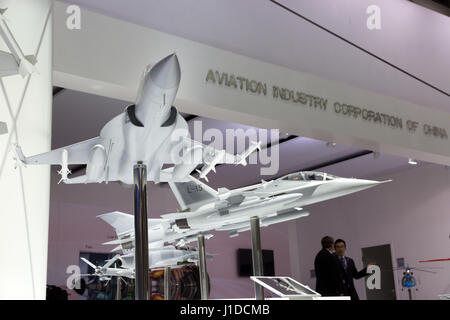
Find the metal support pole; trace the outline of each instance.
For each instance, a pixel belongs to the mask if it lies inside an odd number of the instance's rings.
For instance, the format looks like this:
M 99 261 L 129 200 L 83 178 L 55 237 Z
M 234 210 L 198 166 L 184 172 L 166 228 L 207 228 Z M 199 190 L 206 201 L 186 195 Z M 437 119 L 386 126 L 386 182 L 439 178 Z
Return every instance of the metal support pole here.
M 121 300 L 121 281 L 122 283 L 121 277 L 116 277 L 116 300 Z
M 206 264 L 206 260 L 205 241 L 204 235 L 200 234 L 199 236 L 198 234 L 198 247 L 199 263 L 199 267 L 201 296 L 201 300 L 207 300 L 209 296 L 207 272 Z
M 253 276 L 263 276 L 263 265 L 261 244 L 260 233 L 260 222 L 259 217 L 254 216 L 250 218 L 251 236 L 252 248 L 252 252 Z M 254 284 L 255 288 L 255 300 L 264 300 L 264 288 L 260 285 L 255 282 Z
M 134 167 L 134 196 L 135 248 L 135 300 L 148 300 L 149 277 L 148 276 L 149 267 L 148 248 L 148 229 L 147 206 L 147 172 L 146 165 L 139 161 Z
M 170 288 L 170 284 L 171 270 L 169 266 L 166 266 L 164 270 L 164 299 L 166 300 L 170 300 L 170 294 L 171 296 Z

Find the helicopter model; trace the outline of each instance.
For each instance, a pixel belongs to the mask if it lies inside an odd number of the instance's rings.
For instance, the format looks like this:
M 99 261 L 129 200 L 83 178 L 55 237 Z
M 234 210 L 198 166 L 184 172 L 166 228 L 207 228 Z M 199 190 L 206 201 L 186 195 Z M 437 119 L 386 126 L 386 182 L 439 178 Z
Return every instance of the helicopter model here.
M 405 268 L 397 268 L 393 270 L 403 270 L 403 275 L 400 281 L 402 288 L 402 292 L 405 288 L 408 292 L 408 296 L 409 300 L 412 300 L 412 291 L 415 287 L 416 292 L 418 290 L 417 287 L 417 279 L 414 275 L 413 269 L 418 271 L 431 273 L 435 274 L 436 272 L 415 267 L 410 267 L 408 263 Z

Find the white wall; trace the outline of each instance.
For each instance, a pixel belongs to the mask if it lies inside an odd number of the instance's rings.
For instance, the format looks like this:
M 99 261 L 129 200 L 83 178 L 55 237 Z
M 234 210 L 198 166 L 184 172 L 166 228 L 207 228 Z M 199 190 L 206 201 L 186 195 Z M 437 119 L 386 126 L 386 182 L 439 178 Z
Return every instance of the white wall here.
M 0 299 L 45 299 L 46 288 L 49 202 L 49 168 L 36 166 L 14 170 L 14 162 L 10 148 L 11 142 L 19 142 L 27 154 L 35 154 L 49 150 L 51 140 L 52 72 L 52 29 L 51 0 L 15 0 L 1 3 L 9 7 L 5 15 L 9 20 L 8 25 L 25 55 L 33 54 L 37 56 L 39 73 L 23 79 L 20 75 L 0 79 L 0 119 L 7 123 L 9 133 L 0 136 L 0 250 L 2 257 L 0 265 Z M 0 39 L 0 50 L 9 50 Z
M 439 294 L 450 292 L 450 262 L 419 263 L 419 260 L 450 257 L 449 234 L 450 217 L 449 213 L 450 185 L 450 170 L 443 166 L 431 164 L 423 164 L 382 178 L 378 176 L 378 180 L 393 179 L 393 181 L 349 196 L 307 207 L 312 212 L 308 218 L 296 221 L 299 245 L 299 255 L 295 261 L 300 267 L 300 281 L 315 286 L 315 279 L 310 278 L 309 270 L 313 268 L 314 256 L 320 248 L 321 236 L 328 235 L 346 240 L 348 249 L 348 256 L 354 258 L 357 268 L 362 269 L 361 248 L 384 244 L 391 244 L 393 264 L 396 268 L 396 258 L 404 257 L 409 266 L 426 267 L 442 267 L 435 270 L 437 274 L 415 272 L 419 282 L 418 289 L 412 296 L 417 299 L 437 299 Z M 401 271 L 395 272 L 397 299 L 407 299 L 407 292 L 402 292 L 398 282 L 402 275 Z M 364 280 L 355 280 L 360 298 L 365 298 Z M 324 170 L 333 170 L 332 166 Z

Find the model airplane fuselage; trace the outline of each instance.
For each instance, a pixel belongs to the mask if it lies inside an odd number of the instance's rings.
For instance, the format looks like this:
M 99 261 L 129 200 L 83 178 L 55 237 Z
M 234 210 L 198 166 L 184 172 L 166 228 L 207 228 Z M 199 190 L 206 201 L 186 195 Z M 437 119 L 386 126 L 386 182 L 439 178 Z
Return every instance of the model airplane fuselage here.
M 263 227 L 303 217 L 310 215 L 309 211 L 303 209 L 304 206 L 343 196 L 367 189 L 382 183 L 377 181 L 338 177 L 320 172 L 296 172 L 271 181 L 232 190 L 220 188 L 216 191 L 194 177 L 189 176 L 190 182 L 168 182 L 183 212 L 164 214 L 161 219 L 148 219 L 148 240 L 150 246 L 160 246 L 165 242 L 181 245 L 196 240 L 198 234 L 203 233 L 208 238 L 213 235 L 207 233 L 212 230 L 228 231 L 230 236 L 237 236 L 239 233 L 250 229 L 249 221 L 251 217 L 256 216 L 260 218 L 260 225 Z M 134 246 L 133 215 L 118 212 L 113 212 L 98 216 L 116 229 L 118 239 L 104 243 L 117 246 L 114 250 L 126 250 Z
M 173 246 L 165 246 L 158 248 L 152 248 L 149 252 L 149 269 L 153 270 L 166 267 L 166 266 L 173 267 L 179 267 L 187 264 L 191 264 L 198 260 L 198 252 L 190 249 L 178 249 Z M 117 255 L 110 260 L 103 266 L 96 266 L 91 262 L 84 258 L 81 258 L 83 261 L 94 269 L 94 273 L 89 275 L 99 276 L 103 280 L 108 280 L 114 276 L 131 278 L 135 278 L 135 269 L 134 252 L 121 255 Z M 118 262 L 118 267 L 110 267 L 116 262 Z
M 163 59 L 152 67 L 147 67 L 143 74 L 135 105 L 128 106 L 125 111 L 108 122 L 102 129 L 98 137 L 31 157 L 25 157 L 20 147 L 15 144 L 16 159 L 25 164 L 54 164 L 61 165 L 60 174 L 64 183 L 97 183 L 115 181 L 130 185 L 134 184 L 133 173 L 133 166 L 140 162 L 147 166 L 147 180 L 156 182 L 179 181 L 186 181 L 188 175 L 201 163 L 206 163 L 202 171 L 204 176 L 218 163 L 245 164 L 245 157 L 258 148 L 259 144 L 253 142 L 248 150 L 240 155 L 229 154 L 223 150 L 217 150 L 211 147 L 190 139 L 187 122 L 177 111 L 173 104 L 180 81 L 180 68 L 177 56 L 173 54 Z M 68 168 L 69 164 L 86 164 L 86 174 L 81 176 L 70 179 L 66 176 L 70 173 Z M 162 170 L 164 164 L 174 165 L 173 167 Z
M 173 222 L 173 229 L 179 233 L 196 231 L 201 232 L 209 230 L 224 230 L 229 231 L 230 236 L 236 236 L 240 232 L 250 230 L 249 219 L 254 216 L 259 217 L 261 226 L 266 226 L 295 219 L 310 215 L 302 207 L 308 205 L 354 193 L 377 185 L 383 182 L 367 180 L 342 178 L 319 172 L 296 172 L 271 181 L 233 190 L 221 188 L 216 191 L 191 176 L 191 182 L 185 183 L 169 183 L 182 209 L 189 211 L 162 215 L 162 218 Z

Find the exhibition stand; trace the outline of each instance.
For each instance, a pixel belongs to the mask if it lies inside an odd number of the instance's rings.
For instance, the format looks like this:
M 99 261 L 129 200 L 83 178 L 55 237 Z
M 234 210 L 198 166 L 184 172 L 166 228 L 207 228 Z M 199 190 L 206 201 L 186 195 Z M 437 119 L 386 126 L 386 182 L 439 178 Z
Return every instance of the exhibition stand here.
M 149 284 L 148 272 L 149 268 L 148 247 L 148 229 L 147 206 L 147 172 L 146 165 L 139 161 L 134 167 L 134 202 L 135 250 L 135 300 L 148 300 L 149 296 L 148 294 Z
M 205 242 L 205 238 L 203 234 L 199 234 L 201 235 L 198 235 L 198 241 L 199 263 L 200 284 L 201 296 L 201 300 L 207 300 L 209 295 L 209 290 L 206 265 L 206 259 Z

